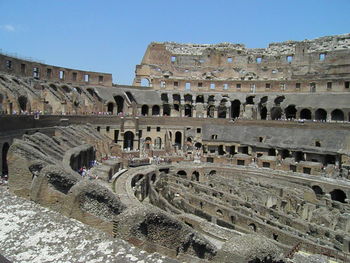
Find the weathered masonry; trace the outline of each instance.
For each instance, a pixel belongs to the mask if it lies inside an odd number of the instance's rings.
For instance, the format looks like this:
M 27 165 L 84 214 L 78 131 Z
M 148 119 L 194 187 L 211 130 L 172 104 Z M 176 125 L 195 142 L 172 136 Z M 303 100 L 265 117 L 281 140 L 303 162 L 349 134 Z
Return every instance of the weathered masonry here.
M 203 260 L 217 262 L 312 262 L 322 254 L 342 262 L 349 262 L 350 252 L 350 63 L 350 34 L 346 34 L 296 42 L 271 43 L 267 48 L 249 49 L 241 44 L 222 43 L 214 45 L 163 43 L 151 43 L 136 70 L 133 86 L 112 84 L 111 74 L 68 69 L 20 59 L 0 54 L 0 173 L 8 176 L 11 192 L 97 228 L 150 252 L 158 252 L 181 261 L 196 262 Z M 90 166 L 96 159 L 100 164 L 90 169 L 94 179 L 89 180 L 80 176 L 77 171 L 84 166 Z M 306 251 L 310 256 L 297 252 Z

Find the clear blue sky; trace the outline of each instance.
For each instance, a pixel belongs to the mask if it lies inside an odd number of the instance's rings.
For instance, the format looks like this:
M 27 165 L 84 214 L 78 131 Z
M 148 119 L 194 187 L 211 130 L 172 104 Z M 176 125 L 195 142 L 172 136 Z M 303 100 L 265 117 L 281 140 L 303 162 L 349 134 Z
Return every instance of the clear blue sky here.
M 114 82 L 120 84 L 131 84 L 134 76 L 135 66 L 140 63 L 148 44 L 153 41 L 172 41 L 184 43 L 217 43 L 223 42 L 244 43 L 248 48 L 265 47 L 271 42 L 311 39 L 327 35 L 350 33 L 350 0 L 224 0 L 209 1 L 203 0 L 137 0 L 131 1 L 99 0 L 0 0 L 0 50 L 44 61 L 45 63 L 72 68 L 113 73 Z

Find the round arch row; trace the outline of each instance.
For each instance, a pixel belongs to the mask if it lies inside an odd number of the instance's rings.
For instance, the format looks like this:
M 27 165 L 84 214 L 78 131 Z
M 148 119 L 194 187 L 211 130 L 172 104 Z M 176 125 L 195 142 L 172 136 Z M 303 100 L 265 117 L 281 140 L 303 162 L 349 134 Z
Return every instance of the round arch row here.
M 270 115 L 272 120 L 276 120 L 284 118 L 289 119 L 299 119 L 310 120 L 325 121 L 329 120 L 338 121 L 350 121 L 350 111 L 347 118 L 343 110 L 339 109 L 334 109 L 328 112 L 324 108 L 319 108 L 315 110 L 310 110 L 309 108 L 305 108 L 297 110 L 295 105 L 290 105 L 284 109 L 278 106 L 272 107 L 270 111 Z M 265 111 L 267 111 L 266 109 L 265 107 Z

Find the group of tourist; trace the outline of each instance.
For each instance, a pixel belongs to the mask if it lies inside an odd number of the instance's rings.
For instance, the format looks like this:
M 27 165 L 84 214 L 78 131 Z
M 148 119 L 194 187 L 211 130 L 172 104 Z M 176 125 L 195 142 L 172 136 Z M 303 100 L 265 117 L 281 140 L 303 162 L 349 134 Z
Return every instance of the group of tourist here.
M 93 161 L 89 161 L 89 165 L 88 168 L 85 166 L 79 168 L 77 172 L 81 175 L 82 178 L 87 178 L 91 180 L 94 179 L 98 179 L 98 175 L 95 175 L 91 173 L 91 168 L 99 164 L 98 163 L 96 160 L 91 160 Z

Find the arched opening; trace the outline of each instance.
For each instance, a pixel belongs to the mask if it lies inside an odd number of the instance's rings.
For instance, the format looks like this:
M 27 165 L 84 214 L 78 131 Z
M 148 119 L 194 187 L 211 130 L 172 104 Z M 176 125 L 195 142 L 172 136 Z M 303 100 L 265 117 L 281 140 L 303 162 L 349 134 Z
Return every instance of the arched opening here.
M 303 119 L 307 120 L 311 120 L 312 116 L 311 118 L 311 111 L 308 109 L 302 109 L 300 113 L 300 118 Z
M 151 182 L 154 184 L 156 180 L 156 174 L 152 174 L 151 178 Z
M 133 150 L 134 136 L 134 134 L 130 131 L 128 131 L 124 133 L 124 140 L 123 149 Z
M 345 199 L 347 198 L 345 193 L 343 193 L 345 192 L 339 189 L 336 189 L 331 192 L 330 191 L 331 198 L 332 200 L 337 201 L 343 203 L 345 203 Z
M 168 94 L 164 93 L 161 94 L 161 99 L 164 103 L 168 103 Z
M 196 98 L 196 103 L 204 103 L 204 99 L 203 95 L 198 95 Z
M 255 96 L 248 96 L 246 99 L 246 104 L 249 105 L 254 105 L 254 100 Z
M 145 139 L 144 146 L 145 144 L 145 149 L 148 150 L 151 148 L 152 140 L 150 137 L 146 137 Z
M 327 119 L 327 113 L 324 109 L 320 108 L 321 109 L 317 109 L 315 113 L 315 119 L 321 121 L 326 121 Z
M 66 93 L 70 93 L 71 91 L 71 90 L 68 86 L 64 85 L 60 87 L 62 88 L 61 89 Z
M 150 81 L 146 78 L 142 78 L 141 81 L 141 86 L 146 87 L 150 87 Z
M 187 178 L 187 173 L 183 170 L 181 170 L 177 172 L 177 175 L 182 178 L 185 179 Z
M 217 173 L 216 170 L 211 170 L 208 175 L 211 176 L 217 175 L 215 174 Z
M 287 119 L 294 119 L 296 118 L 296 114 L 297 110 L 295 106 L 296 105 L 289 105 L 285 110 L 285 114 Z
M 162 143 L 162 141 L 160 137 L 157 137 L 154 142 L 154 148 L 157 149 L 161 149 Z
M 185 116 L 188 117 L 192 117 L 192 106 L 188 104 L 186 104 L 185 107 Z
M 253 223 L 252 223 L 248 225 L 250 229 L 254 232 L 256 232 L 257 229 L 255 224 Z
M 231 102 L 231 118 L 238 118 L 240 115 L 240 110 L 241 102 L 238 100 L 233 100 L 235 101 Z
M 171 114 L 171 110 L 169 104 L 164 104 L 163 107 L 163 116 L 170 116 Z
M 226 99 L 223 99 L 223 101 L 222 99 L 218 108 L 218 118 L 226 118 L 227 111 L 226 102 L 227 102 Z
M 260 111 L 261 120 L 266 120 L 267 118 L 267 108 L 266 107 L 262 107 Z
M 131 186 L 134 187 L 136 186 L 136 183 L 142 179 L 143 179 L 144 175 L 143 174 L 139 174 L 135 176 L 134 176 L 131 181 Z
M 285 149 L 284 148 L 281 152 L 281 158 L 284 159 L 290 157 L 290 154 L 289 150 Z
M 52 84 L 49 85 L 49 87 L 53 89 L 55 91 L 57 91 L 57 86 L 56 85 L 52 83 Z
M 178 105 L 181 101 L 181 98 L 179 94 L 173 94 L 173 99 L 174 103 L 178 103 Z
M 160 114 L 160 107 L 158 105 L 154 105 L 152 108 L 152 116 L 159 116 Z
M 323 195 L 324 193 L 321 187 L 317 185 L 313 185 L 315 186 L 312 186 L 312 189 L 316 195 Z
M 86 89 L 91 96 L 94 97 L 94 90 L 90 88 L 88 88 Z
M 219 145 L 218 150 L 218 154 L 220 155 L 224 155 L 225 153 L 224 146 L 223 145 Z
M 28 101 L 26 97 L 24 96 L 20 96 L 18 99 L 18 101 L 20 108 L 22 111 L 26 111 L 27 109 L 27 103 Z
M 184 99 L 185 103 L 188 102 L 188 103 L 192 103 L 193 102 L 192 97 L 192 95 L 190 94 L 186 94 L 185 96 L 184 94 Z
M 118 114 L 123 112 L 124 104 L 124 98 L 120 96 L 116 96 L 114 97 L 117 107 L 117 111 L 116 113 Z
M 111 102 L 107 104 L 107 111 L 111 113 L 112 115 L 113 113 L 114 105 L 115 104 Z
M 217 215 L 221 217 L 223 217 L 223 213 L 219 208 L 216 212 Z
M 191 180 L 194 181 L 195 181 L 199 182 L 199 177 L 200 175 L 198 171 L 194 171 L 192 174 Z
M 268 155 L 271 156 L 276 156 L 276 150 L 274 148 L 270 148 L 268 151 Z
M 214 118 L 215 106 L 212 105 L 208 107 L 207 112 L 207 117 L 212 118 Z
M 195 148 L 198 149 L 200 149 L 202 146 L 202 144 L 198 142 L 195 143 Z
M 182 136 L 181 132 L 177 131 L 175 134 L 175 145 L 179 147 L 179 149 L 181 149 L 182 141 Z
M 286 96 L 278 96 L 274 101 L 274 102 L 276 106 L 280 106 L 280 104 L 284 101 L 285 97 Z
M 141 109 L 141 113 L 143 116 L 147 116 L 149 113 L 149 109 L 148 105 L 143 105 Z
M 336 109 L 332 111 L 331 116 L 331 120 L 340 121 L 344 121 L 344 114 L 342 110 Z
M 282 109 L 279 107 L 273 107 L 271 110 L 271 118 L 272 120 L 276 120 L 281 119 L 282 115 Z
M 8 175 L 8 170 L 7 155 L 9 148 L 9 142 L 8 144 L 7 142 L 3 144 L 2 151 L 2 175 Z

